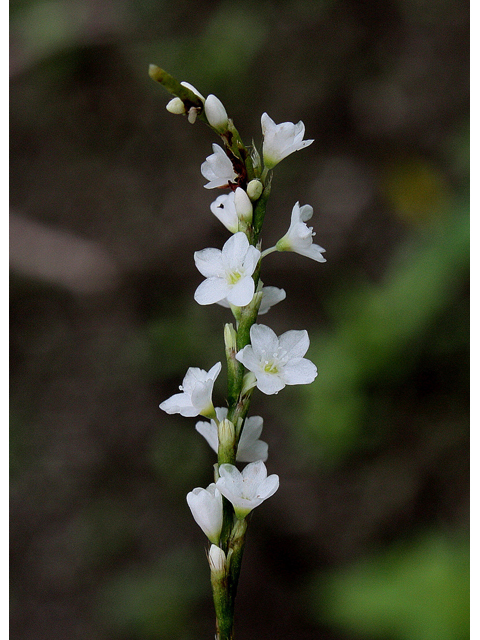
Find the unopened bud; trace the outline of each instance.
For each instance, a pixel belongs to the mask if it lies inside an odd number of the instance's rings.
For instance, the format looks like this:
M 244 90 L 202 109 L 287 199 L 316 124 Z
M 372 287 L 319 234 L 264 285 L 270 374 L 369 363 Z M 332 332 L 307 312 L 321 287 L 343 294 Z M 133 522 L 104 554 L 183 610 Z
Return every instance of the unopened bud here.
M 237 334 L 232 324 L 231 323 L 227 323 L 224 328 L 224 334 L 225 346 L 226 350 L 235 351 L 236 349 L 236 340 Z
M 210 94 L 205 101 L 205 114 L 210 125 L 220 133 L 224 133 L 228 127 L 228 116 L 224 106 L 220 100 L 214 95 Z
M 263 185 L 261 181 L 257 179 L 253 179 L 248 183 L 247 188 L 247 193 L 249 197 L 252 201 L 256 201 L 261 195 L 263 191 Z
M 212 574 L 217 574 L 216 577 L 219 577 L 218 574 L 224 575 L 226 567 L 226 559 L 225 552 L 221 548 L 214 544 L 212 544 L 209 551 L 208 556 L 208 560 Z
M 235 207 L 239 220 L 248 223 L 252 222 L 253 209 L 251 201 L 249 197 L 245 191 L 241 187 L 236 187 L 234 199 Z
M 221 456 L 221 450 L 226 451 L 232 450 L 235 444 L 235 428 L 233 424 L 230 420 L 226 419 L 220 422 L 218 428 L 219 452 L 219 459 Z
M 250 391 L 256 386 L 257 382 L 255 374 L 252 372 L 248 372 L 244 375 L 243 380 L 242 389 L 241 394 L 244 395 Z
M 166 106 L 166 109 L 171 113 L 179 115 L 181 114 L 185 114 L 186 110 L 185 106 L 183 102 L 180 98 L 176 97 L 171 100 L 170 100 Z

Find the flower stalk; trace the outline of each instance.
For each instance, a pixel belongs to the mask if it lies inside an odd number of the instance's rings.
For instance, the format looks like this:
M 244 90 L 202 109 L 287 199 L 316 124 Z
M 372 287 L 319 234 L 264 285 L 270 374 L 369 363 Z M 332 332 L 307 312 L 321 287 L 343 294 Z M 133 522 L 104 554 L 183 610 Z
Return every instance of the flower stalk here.
M 277 491 L 279 484 L 278 474 L 268 475 L 265 463 L 268 456 L 268 444 L 260 439 L 264 422 L 260 416 L 248 417 L 252 394 L 255 388 L 268 395 L 276 394 L 287 385 L 312 383 L 318 373 L 315 365 L 304 357 L 309 345 L 307 331 L 289 331 L 278 337 L 267 325 L 257 324 L 257 317 L 285 298 L 285 290 L 264 286 L 260 278 L 262 260 L 273 251 L 295 251 L 322 263 L 324 250 L 312 242 L 313 231 L 305 225 L 314 210 L 308 205 L 295 204 L 289 231 L 275 246 L 261 253 L 261 235 L 272 184 L 272 168 L 288 155 L 310 145 L 314 140 L 303 140 L 305 128 L 302 122 L 276 124 L 265 112 L 262 116 L 263 159 L 254 146 L 246 147 L 221 101 L 211 94 L 205 99 L 191 84 L 180 82 L 156 65 L 150 65 L 149 75 L 175 97 L 167 105 L 168 112 L 187 116 L 189 122 L 203 121 L 218 135 L 224 146 L 213 143 L 213 152 L 200 167 L 208 189 L 223 189 L 211 206 L 211 211 L 232 235 L 225 243 L 223 249 L 209 248 L 195 252 L 195 265 L 206 279 L 198 285 L 193 298 L 201 305 L 218 304 L 231 309 L 235 322 L 224 323 L 224 336 L 227 378 L 227 407 L 214 407 L 212 398 L 213 386 L 221 368 L 220 361 L 208 371 L 194 367 L 189 368 L 178 393 L 161 403 L 160 407 L 168 413 L 179 413 L 185 417 L 204 416 L 210 421 L 197 421 L 196 429 L 217 454 L 213 481 L 206 489 L 197 488 L 187 494 L 187 501 L 195 520 L 211 543 L 208 556 L 216 618 L 216 640 L 233 640 L 234 608 L 250 512 Z M 237 467 L 238 463 L 247 463 L 242 472 Z

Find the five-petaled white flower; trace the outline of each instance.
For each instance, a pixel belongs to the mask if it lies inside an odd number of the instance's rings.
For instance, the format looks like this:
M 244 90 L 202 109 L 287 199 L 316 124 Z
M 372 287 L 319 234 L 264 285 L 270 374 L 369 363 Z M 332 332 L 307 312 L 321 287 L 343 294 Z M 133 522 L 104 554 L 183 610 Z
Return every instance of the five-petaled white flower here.
M 198 269 L 206 278 L 197 288 L 194 295 L 195 300 L 202 305 L 212 304 L 226 298 L 229 303 L 235 306 L 247 306 L 251 301 L 255 291 L 255 284 L 252 277 L 261 255 L 260 251 L 253 246 L 249 244 L 247 236 L 241 231 L 231 236 L 226 242 L 222 250 L 214 248 L 208 248 L 194 253 L 195 263 Z
M 287 385 L 306 384 L 313 382 L 317 374 L 317 368 L 311 361 L 303 357 L 308 349 L 309 345 L 309 339 L 307 331 L 290 330 L 278 337 L 269 327 L 259 324 L 254 324 L 250 331 L 251 345 L 247 345 L 237 353 L 237 359 L 250 371 L 256 376 L 258 389 L 267 395 L 276 394 Z
M 217 362 L 209 371 L 194 367 L 189 368 L 179 388 L 183 393 L 174 395 L 160 404 L 160 408 L 170 414 L 178 413 L 185 417 L 194 417 L 200 415 L 210 418 L 215 416 L 215 412 L 212 401 L 212 393 L 214 383 L 221 369 L 221 362 Z
M 279 486 L 279 479 L 278 475 L 274 474 L 267 477 L 267 470 L 264 463 L 260 460 L 249 464 L 245 467 L 242 473 L 233 465 L 229 464 L 222 464 L 219 468 L 219 473 L 220 477 L 217 481 L 216 486 L 225 498 L 227 498 L 233 505 L 237 518 L 242 519 L 246 517 L 250 511 L 259 505 L 265 500 L 276 492 Z
M 280 161 L 292 153 L 310 145 L 314 140 L 303 140 L 305 129 L 303 122 L 301 121 L 296 124 L 289 122 L 282 123 L 278 125 L 264 112 L 261 118 L 262 133 L 264 137 L 263 146 L 263 158 L 264 164 L 267 169 L 271 169 L 277 165 Z
M 227 187 L 230 182 L 235 182 L 237 175 L 234 170 L 232 163 L 223 149 L 219 145 L 214 143 L 212 146 L 214 153 L 206 158 L 206 159 L 201 166 L 201 173 L 209 182 L 205 185 L 205 188 L 210 189 L 220 187 Z
M 260 305 L 258 312 L 258 315 L 262 315 L 268 312 L 271 307 L 282 301 L 286 298 L 286 293 L 284 289 L 280 289 L 276 287 L 270 286 L 265 286 L 262 290 L 262 297 Z M 218 301 L 218 304 L 229 309 L 230 305 L 226 298 L 222 300 Z
M 238 444 L 237 453 L 237 462 L 251 462 L 259 460 L 265 461 L 268 457 L 268 444 L 259 439 L 263 428 L 263 419 L 259 416 L 246 417 Z M 209 422 L 199 421 L 195 426 L 196 430 L 203 436 L 214 451 L 218 453 L 218 447 L 219 441 L 217 423 L 213 419 Z M 226 419 L 228 410 L 225 408 L 215 408 L 218 422 Z
M 218 544 L 223 522 L 223 511 L 222 496 L 215 483 L 211 483 L 206 489 L 200 488 L 196 488 L 187 494 L 187 502 L 195 520 L 205 534 L 212 543 Z
M 309 205 L 300 206 L 298 201 L 294 206 L 292 210 L 290 227 L 285 235 L 276 244 L 277 251 L 292 251 L 313 259 L 319 262 L 325 262 L 326 260 L 322 254 L 325 250 L 321 246 L 312 243 L 314 234 L 313 228 L 307 226 L 305 222 L 310 219 L 313 213 L 313 208 Z
M 235 204 L 235 192 L 231 191 L 227 194 L 220 194 L 210 206 L 212 212 L 232 234 L 238 232 L 238 222 L 239 224 L 238 216 Z

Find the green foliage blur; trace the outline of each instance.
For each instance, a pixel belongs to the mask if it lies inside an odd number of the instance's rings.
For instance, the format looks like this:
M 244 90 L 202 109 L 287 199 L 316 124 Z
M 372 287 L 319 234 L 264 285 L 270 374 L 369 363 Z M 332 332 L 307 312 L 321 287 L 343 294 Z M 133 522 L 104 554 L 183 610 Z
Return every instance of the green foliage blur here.
M 468 636 L 469 388 L 468 3 L 449 0 L 330 1 L 292 0 L 230 2 L 16 0 L 11 3 L 11 631 L 16 640 L 193 640 L 213 636 L 214 617 L 205 552 L 207 542 L 189 514 L 185 493 L 211 481 L 214 455 L 187 419 L 160 413 L 158 404 L 177 390 L 189 365 L 209 368 L 223 357 L 223 324 L 231 319 L 225 308 L 196 306 L 192 295 L 199 282 L 192 253 L 207 246 L 221 246 L 229 236 L 208 210 L 216 194 L 204 190 L 200 167 L 215 140 L 208 129 L 166 112 L 167 94 L 147 77 L 150 62 L 222 100 L 245 141 L 261 145 L 260 117 L 264 110 L 277 122 L 302 120 L 315 144 L 278 165 L 265 223 L 264 249 L 285 233 L 295 201 L 312 204 L 316 241 L 327 249 L 325 265 L 285 253 L 266 257 L 261 280 L 286 289 L 287 299 L 260 319 L 278 332 L 307 328 L 312 342 L 307 356 L 319 367 L 313 385 L 288 388 L 273 398 L 254 393 L 251 414 L 264 416 L 269 472 L 280 474 L 280 491 L 253 514 L 239 588 L 236 637 L 305 640 L 465 640 Z M 216 385 L 216 405 L 224 405 L 225 371 Z

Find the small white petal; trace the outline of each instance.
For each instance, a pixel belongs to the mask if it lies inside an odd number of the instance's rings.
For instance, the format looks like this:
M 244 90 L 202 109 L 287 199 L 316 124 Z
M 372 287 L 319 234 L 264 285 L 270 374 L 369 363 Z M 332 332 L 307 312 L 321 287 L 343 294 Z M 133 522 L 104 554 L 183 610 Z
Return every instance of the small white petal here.
M 216 278 L 212 277 L 205 280 L 197 287 L 194 296 L 196 302 L 201 305 L 206 305 L 215 303 L 224 298 L 231 292 L 226 281 L 222 278 Z
M 291 330 L 286 332 L 279 337 L 279 345 L 288 352 L 289 358 L 302 358 L 308 350 L 310 342 L 307 330 Z
M 219 249 L 213 248 L 208 248 L 194 252 L 194 258 L 195 264 L 200 273 L 207 278 L 217 276 L 223 269 L 222 253 Z
M 251 327 L 250 334 L 252 347 L 255 354 L 261 357 L 262 353 L 273 353 L 277 350 L 279 345 L 278 338 L 272 329 L 265 325 L 261 324 L 255 324 Z
M 317 367 L 309 360 L 301 357 L 300 359 L 291 361 L 285 365 L 283 372 L 283 377 L 287 385 L 307 384 L 313 382 L 317 375 Z
M 273 395 L 277 393 L 284 388 L 286 384 L 283 379 L 278 376 L 261 372 L 255 373 L 257 380 L 257 388 L 263 393 L 267 395 Z
M 284 289 L 280 289 L 276 287 L 267 286 L 262 288 L 262 298 L 259 310 L 257 315 L 262 315 L 268 312 L 272 306 L 282 301 L 286 298 L 286 293 Z
M 226 297 L 229 303 L 235 306 L 242 307 L 248 305 L 251 301 L 255 292 L 255 285 L 252 277 L 247 277 L 241 279 L 238 283 L 233 286 Z

